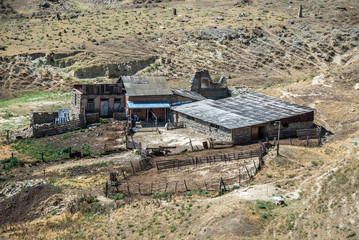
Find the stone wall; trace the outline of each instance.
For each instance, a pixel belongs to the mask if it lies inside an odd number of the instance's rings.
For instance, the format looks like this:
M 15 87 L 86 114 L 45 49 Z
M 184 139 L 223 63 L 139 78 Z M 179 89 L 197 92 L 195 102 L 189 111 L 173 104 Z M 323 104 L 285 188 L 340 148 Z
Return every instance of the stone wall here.
M 243 128 L 235 129 L 233 131 L 233 140 L 235 144 L 243 144 L 251 142 L 251 128 L 249 127 L 245 128 Z
M 281 124 L 281 131 L 291 131 L 301 129 L 306 129 L 311 128 L 314 126 L 313 121 L 309 121 L 307 122 L 302 122 L 288 123 L 288 125 L 284 124 Z M 274 126 L 274 124 L 268 124 L 267 127 L 267 131 L 271 131 L 278 130 L 278 126 Z
M 196 131 L 207 135 L 212 138 L 218 139 L 224 141 L 232 141 L 232 131 L 221 127 L 217 128 L 208 123 L 205 122 L 197 119 L 193 120 L 188 118 L 184 115 L 183 114 L 179 114 L 178 122 L 184 122 L 187 127 L 191 128 Z
M 229 90 L 221 88 L 217 89 L 205 88 L 207 89 L 201 89 L 197 92 L 200 94 L 205 97 L 209 99 L 213 99 L 216 100 L 226 98 L 230 96 Z
M 106 117 L 112 117 L 114 112 L 114 106 L 115 100 L 119 100 L 121 104 L 120 111 L 120 112 L 124 112 L 126 107 L 125 96 L 124 94 L 114 95 L 84 95 L 75 90 L 72 95 L 72 111 L 78 114 L 99 113 L 100 115 L 101 107 L 101 100 L 107 100 L 108 102 L 108 116 Z M 93 100 L 94 104 L 94 112 L 89 112 L 87 108 L 88 99 L 89 100 Z M 76 99 L 76 106 L 74 103 Z M 73 97 L 76 95 L 77 93 L 77 97 Z
M 79 119 L 72 120 L 61 124 L 49 123 L 34 125 L 32 129 L 33 131 L 33 137 L 41 137 L 55 135 L 59 134 L 76 130 L 85 127 L 85 122 L 83 116 L 79 116 Z
M 33 125 L 49 123 L 55 122 L 55 120 L 58 116 L 58 112 L 32 112 L 31 120 L 31 124 Z
M 221 77 L 221 79 L 217 82 L 213 82 L 208 71 L 209 70 L 199 70 L 201 71 L 196 71 L 193 75 L 190 81 L 190 91 L 196 92 L 209 99 L 215 99 L 213 100 L 229 97 L 230 95 L 225 77 Z
M 86 117 L 86 124 L 90 124 L 97 123 L 101 120 L 100 119 L 99 113 L 90 113 L 85 115 Z

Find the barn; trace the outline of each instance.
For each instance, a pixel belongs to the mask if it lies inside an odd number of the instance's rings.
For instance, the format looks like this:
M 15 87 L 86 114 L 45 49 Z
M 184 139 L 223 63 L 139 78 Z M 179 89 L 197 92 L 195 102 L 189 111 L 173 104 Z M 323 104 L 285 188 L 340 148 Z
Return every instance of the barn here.
M 276 130 L 280 123 L 281 129 L 281 133 L 283 137 L 294 135 L 296 130 L 311 128 L 313 127 L 314 113 L 314 109 L 288 102 L 256 92 L 253 92 L 233 97 L 217 100 L 208 99 L 174 107 L 171 108 L 174 113 L 174 122 L 184 122 L 186 126 L 194 130 L 208 135 L 209 137 L 226 141 L 231 141 L 237 144 L 244 144 L 268 137 L 270 133 Z

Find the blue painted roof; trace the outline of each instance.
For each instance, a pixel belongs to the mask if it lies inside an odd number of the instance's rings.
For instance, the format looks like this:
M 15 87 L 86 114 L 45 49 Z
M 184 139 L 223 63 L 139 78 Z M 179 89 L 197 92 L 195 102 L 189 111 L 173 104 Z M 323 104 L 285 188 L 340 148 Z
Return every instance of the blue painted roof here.
M 159 108 L 170 108 L 170 106 L 168 102 L 139 102 L 127 101 L 128 108 L 131 109 L 142 109 Z

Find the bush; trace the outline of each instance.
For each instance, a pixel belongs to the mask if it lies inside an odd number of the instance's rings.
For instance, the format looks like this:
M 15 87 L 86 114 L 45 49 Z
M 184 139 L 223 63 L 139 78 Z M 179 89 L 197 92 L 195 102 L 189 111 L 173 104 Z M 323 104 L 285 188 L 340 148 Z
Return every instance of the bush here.
M 152 198 L 156 198 L 163 199 L 167 197 L 167 193 L 165 192 L 161 193 L 156 194 L 156 193 L 152 195 Z
M 192 190 L 188 192 L 187 195 L 188 196 L 192 196 L 195 192 L 196 191 Z
M 84 214 L 98 213 L 102 213 L 105 211 L 105 207 L 98 203 L 98 201 L 97 196 L 89 194 L 85 194 L 78 197 L 80 198 L 75 199 L 68 204 L 68 211 L 71 213 L 80 212 Z
M 16 157 L 12 158 L 8 158 L 1 161 L 2 165 L 2 169 L 7 170 L 12 169 L 10 168 L 15 168 L 19 167 L 24 166 L 24 162 L 19 159 Z
M 102 119 L 102 117 L 100 120 L 100 124 L 106 124 L 110 122 L 106 119 Z
M 232 190 L 239 189 L 239 186 L 237 185 L 233 185 Z
M 117 194 L 112 197 L 114 200 L 120 200 L 124 199 L 124 194 Z

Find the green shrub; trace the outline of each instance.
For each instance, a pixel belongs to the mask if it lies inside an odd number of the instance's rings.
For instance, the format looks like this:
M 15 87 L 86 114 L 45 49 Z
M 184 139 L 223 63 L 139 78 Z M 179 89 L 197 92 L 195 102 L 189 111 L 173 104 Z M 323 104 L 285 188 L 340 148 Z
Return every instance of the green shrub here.
M 124 199 L 124 194 L 117 194 L 112 197 L 114 200 L 120 200 Z
M 153 198 L 165 199 L 167 197 L 167 193 L 165 192 L 161 193 L 157 193 L 156 195 L 156 193 L 152 195 L 152 199 Z
M 1 161 L 2 167 L 2 169 L 7 170 L 12 169 L 10 168 L 15 168 L 19 167 L 24 166 L 24 162 L 16 157 L 12 158 L 11 157 L 6 159 L 5 159 Z
M 110 122 L 106 119 L 102 119 L 102 117 L 100 120 L 100 124 L 106 124 Z

